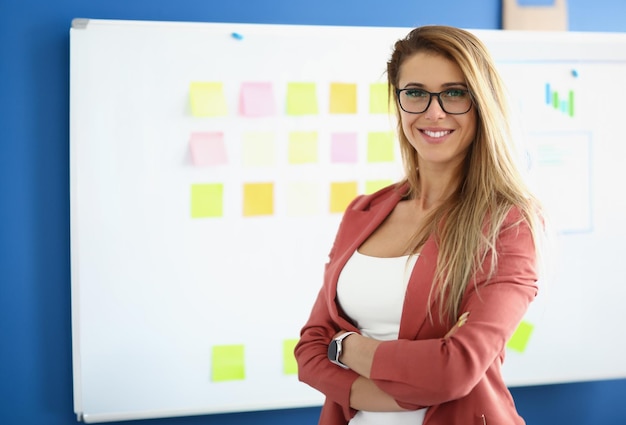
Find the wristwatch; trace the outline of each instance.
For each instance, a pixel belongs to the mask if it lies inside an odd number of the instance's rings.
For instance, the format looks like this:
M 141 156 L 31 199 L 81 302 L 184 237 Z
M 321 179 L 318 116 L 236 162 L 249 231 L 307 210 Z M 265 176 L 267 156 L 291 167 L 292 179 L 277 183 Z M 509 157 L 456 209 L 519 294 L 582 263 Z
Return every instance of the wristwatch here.
M 349 367 L 342 363 L 341 363 L 339 359 L 342 353 L 342 341 L 348 336 L 357 333 L 355 332 L 346 332 L 331 340 L 328 346 L 328 359 L 333 363 L 345 369 L 349 369 Z

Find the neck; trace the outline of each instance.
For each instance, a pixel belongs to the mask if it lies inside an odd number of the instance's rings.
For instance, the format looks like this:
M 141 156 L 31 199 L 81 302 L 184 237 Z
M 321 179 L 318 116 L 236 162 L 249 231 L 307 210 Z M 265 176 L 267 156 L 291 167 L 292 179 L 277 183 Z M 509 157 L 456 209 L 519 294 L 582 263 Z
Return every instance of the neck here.
M 416 194 L 415 199 L 422 210 L 429 210 L 440 205 L 445 201 L 455 192 L 459 182 L 459 173 L 455 172 L 430 172 L 420 169 L 419 172 L 419 189 Z

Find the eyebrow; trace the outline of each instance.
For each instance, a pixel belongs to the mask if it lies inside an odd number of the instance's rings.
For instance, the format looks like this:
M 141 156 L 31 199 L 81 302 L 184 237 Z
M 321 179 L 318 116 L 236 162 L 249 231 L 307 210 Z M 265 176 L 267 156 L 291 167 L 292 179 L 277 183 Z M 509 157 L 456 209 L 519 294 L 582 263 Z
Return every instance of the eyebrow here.
M 467 84 L 463 82 L 447 82 L 449 83 L 444 83 L 440 86 L 443 88 L 456 87 L 461 86 L 467 89 Z M 405 85 L 404 88 L 413 88 L 411 87 L 420 88 L 424 88 L 426 87 L 423 83 L 410 82 Z

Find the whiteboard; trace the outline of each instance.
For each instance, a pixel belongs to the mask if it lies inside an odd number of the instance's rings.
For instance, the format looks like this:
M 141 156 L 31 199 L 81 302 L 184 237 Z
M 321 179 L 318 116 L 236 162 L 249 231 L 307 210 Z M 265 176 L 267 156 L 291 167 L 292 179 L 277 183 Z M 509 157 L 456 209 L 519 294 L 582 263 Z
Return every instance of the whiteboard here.
M 292 350 L 322 282 L 323 267 L 345 204 L 358 193 L 367 193 L 401 177 L 400 155 L 394 140 L 394 122 L 380 98 L 385 68 L 393 43 L 410 31 L 406 28 L 336 27 L 92 20 L 76 19 L 70 31 L 70 171 L 74 408 L 79 420 L 97 422 L 321 405 L 322 396 L 297 380 Z M 626 146 L 621 125 L 626 86 L 626 34 L 533 33 L 475 30 L 489 46 L 509 88 L 526 176 L 548 208 L 556 234 L 549 275 L 541 282 L 541 292 L 509 347 L 504 371 L 507 384 L 514 386 L 626 377 L 626 343 L 617 337 L 626 317 L 621 301 L 626 298 L 621 255 L 625 235 L 626 197 L 616 185 L 626 180 Z

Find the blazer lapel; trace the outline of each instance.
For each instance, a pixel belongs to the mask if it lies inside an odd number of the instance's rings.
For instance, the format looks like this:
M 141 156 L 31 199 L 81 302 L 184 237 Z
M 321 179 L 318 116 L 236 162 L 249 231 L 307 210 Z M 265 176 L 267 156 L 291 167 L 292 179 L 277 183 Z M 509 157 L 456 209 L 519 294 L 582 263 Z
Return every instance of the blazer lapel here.
M 337 282 L 342 269 L 350 258 L 358 248 L 376 229 L 392 211 L 402 197 L 397 193 L 392 191 L 392 195 L 378 203 L 364 210 L 356 209 L 347 211 L 338 234 L 334 249 L 335 253 L 329 271 L 328 269 L 330 282 L 329 290 L 330 300 L 330 312 L 336 319 L 340 327 L 347 329 L 346 325 L 353 327 L 354 325 L 348 322 L 340 313 L 336 301 Z
M 415 340 L 424 323 L 429 319 L 429 310 L 433 312 L 433 316 L 435 319 L 437 314 L 434 308 L 436 304 L 434 297 L 429 304 L 428 300 L 437 262 L 438 251 L 434 238 L 431 236 L 424 245 L 410 277 L 405 296 L 398 339 L 404 339 Z

